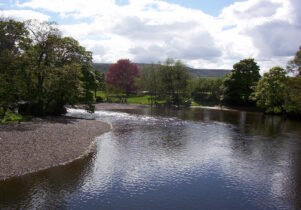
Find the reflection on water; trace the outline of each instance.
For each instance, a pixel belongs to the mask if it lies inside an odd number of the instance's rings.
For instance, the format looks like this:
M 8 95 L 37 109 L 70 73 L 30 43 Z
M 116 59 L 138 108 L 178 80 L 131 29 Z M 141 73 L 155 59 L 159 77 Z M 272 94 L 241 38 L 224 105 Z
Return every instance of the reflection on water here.
M 112 123 L 114 130 L 100 137 L 97 146 L 97 151 L 86 158 L 65 166 L 52 169 L 3 182 L 0 182 L 0 208 L 30 208 L 109 209 L 259 209 L 297 209 L 301 207 L 301 123 L 278 117 L 269 117 L 256 113 L 199 109 L 183 110 L 148 109 L 139 110 L 109 111 L 99 111 L 92 115 L 80 110 L 69 110 L 69 115 L 106 121 Z

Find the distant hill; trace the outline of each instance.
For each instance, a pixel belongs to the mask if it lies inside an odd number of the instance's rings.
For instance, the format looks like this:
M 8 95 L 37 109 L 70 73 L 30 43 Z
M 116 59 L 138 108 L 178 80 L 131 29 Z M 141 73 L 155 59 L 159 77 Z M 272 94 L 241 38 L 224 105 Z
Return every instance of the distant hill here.
M 188 70 L 191 75 L 195 77 L 223 77 L 227 74 L 231 72 L 231 70 L 221 69 L 197 69 L 188 67 Z M 106 73 L 108 70 L 111 64 L 109 63 L 94 63 L 94 68 L 99 71 Z M 150 65 L 150 64 L 137 63 L 138 68 L 141 69 Z

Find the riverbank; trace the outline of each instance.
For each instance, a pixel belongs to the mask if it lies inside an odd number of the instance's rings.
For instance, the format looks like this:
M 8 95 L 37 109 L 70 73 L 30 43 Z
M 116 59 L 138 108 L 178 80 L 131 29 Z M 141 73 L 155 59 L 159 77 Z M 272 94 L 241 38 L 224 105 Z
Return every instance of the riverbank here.
M 124 110 L 135 109 L 146 108 L 150 107 L 150 105 L 134 104 L 130 104 L 114 103 L 97 103 L 99 104 L 95 104 L 95 110 Z
M 95 105 L 95 110 L 123 110 L 140 109 L 152 107 L 149 105 L 136 104 L 126 103 L 98 103 L 96 104 Z M 255 112 L 262 113 L 257 110 L 258 109 L 243 107 L 236 107 L 218 106 L 191 106 L 188 108 L 195 109 L 208 109 L 213 110 L 232 111 L 238 111 Z M 76 106 L 76 108 L 85 108 L 82 106 Z
M 74 160 L 82 157 L 88 154 L 93 148 L 95 138 L 111 130 L 111 125 L 98 121 L 75 119 L 63 117 L 51 117 L 53 118 L 39 119 L 34 119 L 29 122 L 23 122 L 19 124 L 0 125 L 0 180 L 4 180 L 12 177 L 19 176 L 56 166 L 66 164 Z

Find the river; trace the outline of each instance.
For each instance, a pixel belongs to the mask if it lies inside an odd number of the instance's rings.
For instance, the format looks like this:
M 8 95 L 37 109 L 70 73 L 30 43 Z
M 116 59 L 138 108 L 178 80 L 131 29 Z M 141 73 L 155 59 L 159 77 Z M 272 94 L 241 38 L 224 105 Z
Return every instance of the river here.
M 136 110 L 98 111 L 93 114 L 89 114 L 82 110 L 69 109 L 68 116 L 81 117 L 108 122 L 113 126 L 112 131 L 97 138 L 96 150 L 87 157 L 67 165 L 53 168 L 29 175 L 0 182 L 0 208 L 37 209 L 217 209 L 301 209 L 301 122 L 291 120 L 276 116 L 265 116 L 259 113 L 254 113 L 238 111 L 225 111 L 206 109 L 175 110 L 146 108 Z

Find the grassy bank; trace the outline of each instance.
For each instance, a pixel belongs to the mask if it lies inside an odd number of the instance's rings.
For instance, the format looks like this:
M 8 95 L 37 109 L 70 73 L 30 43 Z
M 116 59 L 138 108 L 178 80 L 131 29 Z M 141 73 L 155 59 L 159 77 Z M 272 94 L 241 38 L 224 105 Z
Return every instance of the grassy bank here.
M 126 98 L 126 102 L 130 104 L 138 104 L 147 105 L 151 105 L 151 96 L 149 95 L 140 95 L 132 94 L 127 96 L 124 94 L 118 94 L 120 95 L 115 94 L 111 94 L 105 95 L 107 94 L 103 91 L 97 91 L 97 97 L 101 97 L 103 101 L 104 102 L 121 103 L 121 99 L 124 98 L 122 99 Z M 160 104 L 166 103 L 165 102 L 164 100 L 160 100 L 156 102 Z
M 26 120 L 25 119 L 22 115 L 17 114 L 9 110 L 5 114 L 1 119 L 0 117 L 0 124 L 5 124 L 14 123 L 22 121 Z M 3 110 L 0 110 L 0 114 L 2 117 L 3 113 Z
M 146 94 L 140 95 L 136 94 L 132 94 L 127 96 L 124 94 L 115 95 L 117 94 L 111 94 L 105 95 L 107 94 L 103 91 L 97 91 L 97 97 L 102 97 L 100 98 L 104 101 L 103 102 L 119 103 L 121 102 L 121 98 L 126 98 L 128 104 L 138 104 L 147 105 L 151 105 L 151 96 Z M 191 106 L 199 106 L 202 105 L 198 103 L 194 101 L 193 100 Z M 157 103 L 159 104 L 163 104 L 166 102 L 163 100 L 158 100 Z

